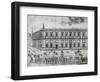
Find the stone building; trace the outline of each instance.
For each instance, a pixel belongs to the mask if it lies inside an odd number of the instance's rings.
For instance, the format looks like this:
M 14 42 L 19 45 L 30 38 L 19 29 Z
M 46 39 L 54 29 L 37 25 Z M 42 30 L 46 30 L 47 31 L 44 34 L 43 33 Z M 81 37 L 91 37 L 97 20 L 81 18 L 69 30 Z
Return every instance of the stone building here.
M 32 33 L 32 43 L 33 41 L 32 45 L 33 47 L 41 50 L 63 50 L 61 49 L 66 50 L 87 50 L 88 46 L 88 38 L 87 34 L 88 36 L 87 32 L 88 33 L 87 29 L 78 29 L 70 28 L 72 29 L 57 28 L 51 28 L 53 29 L 49 28 L 45 28 L 44 24 L 43 23 L 43 28 L 40 30 L 36 32 Z

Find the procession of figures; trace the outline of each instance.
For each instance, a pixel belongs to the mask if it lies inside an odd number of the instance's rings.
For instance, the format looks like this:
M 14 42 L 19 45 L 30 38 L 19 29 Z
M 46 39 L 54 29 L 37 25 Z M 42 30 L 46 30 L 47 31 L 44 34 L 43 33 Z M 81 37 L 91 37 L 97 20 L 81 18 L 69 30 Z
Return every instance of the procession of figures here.
M 43 15 L 45 16 L 39 15 L 28 15 L 28 22 L 27 39 L 27 66 L 42 66 L 59 65 L 77 65 L 88 64 L 88 31 L 87 26 L 88 18 L 86 17 L 82 17 L 64 16 L 49 16 Z
M 29 60 L 28 62 L 30 66 L 31 65 L 33 64 L 31 63 L 36 63 L 36 66 L 38 63 L 38 65 L 42 64 L 43 65 L 49 65 L 47 64 L 54 65 L 63 65 L 66 64 L 64 65 L 73 64 L 86 64 L 87 62 L 87 57 L 84 57 L 82 53 L 81 55 L 81 51 L 77 51 L 76 50 L 75 55 L 69 55 L 65 56 L 63 51 L 60 52 L 62 53 L 58 53 L 62 55 L 58 56 L 57 57 L 57 53 L 54 51 L 50 51 L 52 52 L 46 53 L 46 52 L 42 54 L 34 54 L 29 52 L 28 56 Z M 69 52 L 65 53 L 68 54 L 69 54 Z M 53 56 L 50 56 L 51 55 Z

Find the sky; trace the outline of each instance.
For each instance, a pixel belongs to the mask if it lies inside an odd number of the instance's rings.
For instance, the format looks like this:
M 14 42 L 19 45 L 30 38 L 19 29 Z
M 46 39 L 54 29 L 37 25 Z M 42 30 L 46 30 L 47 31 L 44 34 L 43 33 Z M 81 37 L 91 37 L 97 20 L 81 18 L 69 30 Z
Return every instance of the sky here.
M 84 29 L 84 28 L 88 29 L 88 18 L 86 17 L 77 17 L 73 16 L 75 17 L 69 16 L 55 16 L 41 15 L 28 15 L 27 19 L 28 23 L 27 27 L 28 25 L 28 33 L 36 32 L 37 31 L 42 29 L 43 27 L 43 23 L 46 29 L 47 28 L 53 28 L 51 29 L 56 28 L 63 28 L 61 29 L 65 28 L 63 29 L 72 28 L 77 28 Z

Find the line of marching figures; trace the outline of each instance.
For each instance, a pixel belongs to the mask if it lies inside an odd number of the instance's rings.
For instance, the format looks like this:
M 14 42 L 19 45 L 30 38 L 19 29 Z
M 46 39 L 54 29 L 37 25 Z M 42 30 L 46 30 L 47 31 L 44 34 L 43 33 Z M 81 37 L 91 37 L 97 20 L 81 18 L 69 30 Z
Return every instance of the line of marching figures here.
M 74 54 L 76 55 L 68 55 L 64 56 L 62 51 L 60 56 L 44 57 L 40 57 L 40 55 L 34 55 L 31 53 L 32 54 L 28 54 L 28 63 L 32 64 L 30 63 L 42 64 L 55 65 L 62 65 L 66 64 L 64 65 L 71 64 L 87 64 L 87 59 L 86 55 L 85 57 L 78 51 Z

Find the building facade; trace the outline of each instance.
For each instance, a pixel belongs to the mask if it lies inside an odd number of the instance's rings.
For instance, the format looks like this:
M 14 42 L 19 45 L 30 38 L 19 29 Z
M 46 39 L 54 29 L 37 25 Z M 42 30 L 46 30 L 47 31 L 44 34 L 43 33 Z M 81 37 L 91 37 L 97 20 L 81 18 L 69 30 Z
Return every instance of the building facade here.
M 87 29 L 71 29 L 73 28 L 69 29 L 60 29 L 62 28 L 56 29 L 55 28 L 53 29 L 45 28 L 43 24 L 43 28 L 40 30 L 34 33 L 32 33 L 32 40 L 33 44 L 32 42 L 33 47 L 41 50 L 63 50 L 61 49 L 66 50 L 87 50 L 88 48 L 88 36 L 87 32 L 88 33 Z

